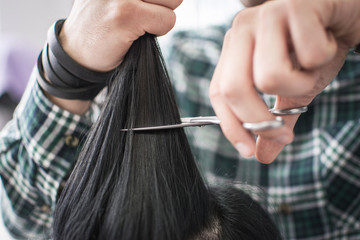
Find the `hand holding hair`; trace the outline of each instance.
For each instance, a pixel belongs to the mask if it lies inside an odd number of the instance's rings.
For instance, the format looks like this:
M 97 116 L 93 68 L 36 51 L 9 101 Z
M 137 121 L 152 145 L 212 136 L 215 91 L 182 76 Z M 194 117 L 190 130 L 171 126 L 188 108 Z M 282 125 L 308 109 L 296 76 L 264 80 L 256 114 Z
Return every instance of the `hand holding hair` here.
M 120 64 L 128 50 L 134 41 L 147 32 L 156 35 L 164 35 L 174 26 L 176 17 L 173 11 L 176 7 L 180 5 L 181 0 L 110 0 L 104 1 L 96 0 L 92 1 L 76 0 L 70 14 L 62 27 L 58 37 L 62 47 L 69 56 L 79 64 L 89 70 L 99 72 L 107 72 L 113 70 Z M 45 91 L 46 96 L 55 104 L 62 108 L 70 111 L 76 114 L 82 114 L 86 112 L 91 102 L 78 99 L 72 100 L 68 100 Z M 53 81 L 47 75 L 49 82 Z
M 84 66 L 90 69 L 100 71 L 108 71 L 115 68 L 119 65 L 133 42 L 147 32 L 156 35 L 164 35 L 174 27 L 176 17 L 173 11 L 176 7 L 180 5 L 181 0 L 149 0 L 145 1 L 137 0 L 108 0 L 104 1 L 96 0 L 92 1 L 76 0 L 60 34 L 60 40 L 64 48 L 72 58 Z
M 255 144 L 254 137 L 241 126 L 243 122 L 258 122 L 274 120 L 275 116 L 269 113 L 267 107 L 258 94 L 258 90 L 264 93 L 277 95 L 276 109 L 294 108 L 307 105 L 329 84 L 339 71 L 345 59 L 346 53 L 353 47 L 360 42 L 360 1 L 356 0 L 278 0 L 268 2 L 259 6 L 243 10 L 235 17 L 232 27 L 226 35 L 220 60 L 214 74 L 210 88 L 210 97 L 215 111 L 222 123 L 222 129 L 225 135 L 244 157 L 256 154 L 257 159 L 265 164 L 273 161 L 284 146 L 292 141 L 293 135 L 292 130 L 299 116 L 284 116 L 286 126 L 279 129 L 256 132 L 259 136 Z

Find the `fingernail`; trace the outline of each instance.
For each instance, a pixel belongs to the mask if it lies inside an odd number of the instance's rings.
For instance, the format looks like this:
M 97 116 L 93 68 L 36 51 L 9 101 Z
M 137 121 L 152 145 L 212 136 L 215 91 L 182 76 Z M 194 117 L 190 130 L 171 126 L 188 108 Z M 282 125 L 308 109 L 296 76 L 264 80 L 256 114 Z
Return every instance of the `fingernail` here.
M 278 137 L 274 139 L 275 141 L 281 144 L 286 144 L 290 143 L 292 139 L 288 136 L 287 135 L 283 135 L 283 136 Z
M 249 158 L 253 156 L 253 152 L 251 150 L 249 146 L 243 143 L 240 142 L 235 144 L 235 147 L 240 154 L 244 157 Z

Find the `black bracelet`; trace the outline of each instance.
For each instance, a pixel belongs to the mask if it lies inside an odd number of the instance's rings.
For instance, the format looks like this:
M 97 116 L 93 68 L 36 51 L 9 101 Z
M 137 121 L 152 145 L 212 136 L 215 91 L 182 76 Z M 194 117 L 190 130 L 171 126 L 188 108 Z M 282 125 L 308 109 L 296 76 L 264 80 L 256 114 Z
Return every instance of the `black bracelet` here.
M 59 41 L 58 36 L 65 21 L 64 19 L 57 21 L 54 25 L 53 32 L 52 30 L 48 32 L 48 39 L 50 50 L 56 58 L 59 63 L 67 70 L 73 75 L 81 79 L 85 80 L 89 82 L 98 83 L 104 82 L 104 79 L 108 79 L 111 78 L 115 70 L 104 72 L 93 71 L 82 66 L 72 59 L 65 51 L 61 45 Z
M 99 92 L 104 88 L 114 75 L 116 69 L 108 72 L 99 72 L 88 69 L 78 63 L 67 54 L 59 42 L 58 36 L 65 20 L 58 20 L 48 32 L 48 41 L 38 58 L 38 83 L 42 89 L 46 91 L 50 94 L 60 98 L 69 99 L 90 100 L 94 99 Z M 45 73 L 47 78 L 45 80 Z
M 53 67 L 49 60 L 48 44 L 46 42 L 46 45 L 43 50 L 41 55 L 42 65 L 43 68 L 46 73 L 48 79 L 51 79 L 51 83 L 55 86 L 61 87 L 64 88 L 71 88 L 71 86 L 70 86 L 63 81 L 56 72 L 55 72 Z
M 47 59 L 48 64 L 53 68 L 51 69 L 56 69 L 56 74 L 62 78 L 62 84 L 67 87 L 77 88 L 80 87 L 85 87 L 93 83 L 90 83 L 87 81 L 78 78 L 72 74 L 67 70 L 61 66 L 61 65 L 57 60 L 56 58 L 50 50 L 48 44 L 47 47 L 47 55 L 45 55 Z M 44 67 L 46 73 L 48 72 L 44 63 Z M 50 75 L 49 78 L 51 79 Z M 44 58 L 43 61 L 44 62 Z
M 37 82 L 42 89 L 52 95 L 61 98 L 65 99 L 80 100 L 90 100 L 94 99 L 97 95 L 103 88 L 103 84 L 92 84 L 86 87 L 78 88 L 71 88 L 61 87 L 57 86 L 45 79 L 44 68 L 43 70 L 42 59 L 42 52 L 41 52 L 38 58 L 37 65 L 38 70 L 37 73 Z

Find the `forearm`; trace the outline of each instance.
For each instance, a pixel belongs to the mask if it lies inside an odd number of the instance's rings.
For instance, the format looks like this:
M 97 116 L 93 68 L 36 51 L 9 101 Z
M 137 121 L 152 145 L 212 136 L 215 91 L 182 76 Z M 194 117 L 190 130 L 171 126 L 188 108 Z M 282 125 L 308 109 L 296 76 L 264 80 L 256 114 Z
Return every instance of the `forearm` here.
M 44 95 L 54 104 L 61 108 L 74 114 L 82 115 L 87 112 L 91 104 L 91 100 L 89 100 L 67 99 L 55 96 L 43 89 Z M 67 38 L 64 32 L 63 27 L 58 37 L 60 45 L 68 55 L 76 62 L 85 67 L 86 64 L 90 69 L 91 65 L 85 63 L 83 57 L 79 53 L 74 46 L 68 43 Z M 47 73 L 46 69 L 44 69 L 44 76 L 47 81 L 51 82 L 51 80 Z M 91 59 L 87 61 L 91 63 Z M 52 32 L 52 29 L 48 30 Z
M 8 207 L 2 208 L 4 220 L 6 225 L 12 233 L 17 235 L 22 239 L 48 239 L 47 233 L 51 230 L 52 210 L 55 206 L 57 198 L 57 193 L 61 184 L 72 169 L 81 142 L 85 137 L 92 124 L 93 107 L 83 116 L 75 115 L 61 109 L 53 104 L 46 98 L 36 82 L 36 67 L 29 81 L 28 88 L 16 110 L 13 120 L 0 132 L 0 173 L 5 192 L 2 195 L 2 200 L 6 199 Z
M 88 111 L 91 104 L 91 101 L 76 100 L 72 100 L 64 99 L 53 96 L 50 94 L 44 91 L 45 96 L 54 104 L 61 108 L 70 112 L 74 114 L 81 115 L 85 114 Z

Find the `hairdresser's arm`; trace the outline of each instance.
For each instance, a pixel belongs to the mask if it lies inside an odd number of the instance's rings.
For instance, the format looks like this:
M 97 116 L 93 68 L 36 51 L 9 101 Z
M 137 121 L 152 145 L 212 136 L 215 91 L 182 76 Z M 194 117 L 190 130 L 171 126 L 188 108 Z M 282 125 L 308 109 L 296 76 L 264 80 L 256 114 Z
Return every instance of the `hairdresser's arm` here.
M 90 1 L 80 0 L 76 0 L 70 14 L 67 19 L 60 33 L 60 40 L 63 47 L 68 54 L 76 61 L 87 68 L 98 71 L 108 71 L 118 66 L 133 42 L 138 38 L 147 32 L 157 35 L 164 35 L 175 25 L 175 15 L 173 11 L 183 0 L 116 0 L 110 1 L 96 0 Z M 78 114 L 82 114 L 86 112 L 90 105 L 90 101 L 76 101 L 66 100 L 46 94 L 51 101 L 62 108 Z
M 0 173 L 2 185 L 1 200 L 2 204 L 1 210 L 4 222 L 9 231 L 16 236 L 16 239 L 50 239 L 52 211 L 55 207 L 58 189 L 71 170 L 81 142 L 92 125 L 91 116 L 93 108 L 82 116 L 72 114 L 54 105 L 46 98 L 36 82 L 36 67 L 30 78 L 28 87 L 15 111 L 13 119 L 0 131 Z
M 270 94 L 278 95 L 276 108 L 283 109 L 308 105 L 318 93 L 322 91 L 336 75 L 344 62 L 345 56 L 349 49 L 360 42 L 360 0 L 278 0 L 267 2 L 259 6 L 246 9 L 242 11 L 235 17 L 232 27 L 226 35 L 221 57 L 213 77 L 210 89 L 210 95 L 213 106 L 222 123 L 223 132 L 242 155 L 249 156 L 256 154 L 258 160 L 267 163 L 273 161 L 284 145 L 291 142 L 293 138 L 292 130 L 299 116 L 285 116 L 286 126 L 280 129 L 257 132 L 259 136 L 256 144 L 251 134 L 242 127 L 242 122 L 258 122 L 268 120 L 274 120 L 274 116 L 268 112 L 268 109 L 259 96 L 257 90 Z

